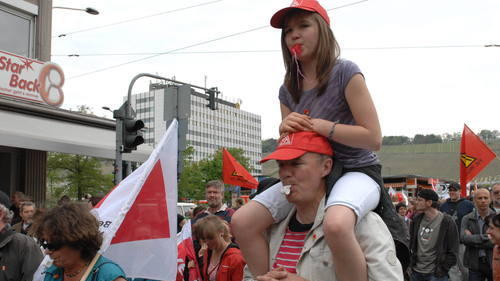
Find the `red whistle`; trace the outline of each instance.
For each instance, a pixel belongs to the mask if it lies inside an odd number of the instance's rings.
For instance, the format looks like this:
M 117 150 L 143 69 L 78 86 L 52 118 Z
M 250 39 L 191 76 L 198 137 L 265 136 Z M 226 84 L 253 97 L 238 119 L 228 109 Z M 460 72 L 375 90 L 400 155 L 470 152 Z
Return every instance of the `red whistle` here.
M 292 54 L 292 55 L 296 56 L 300 56 L 302 52 L 302 50 L 301 46 L 302 45 L 296 44 L 292 46 L 290 50 Z

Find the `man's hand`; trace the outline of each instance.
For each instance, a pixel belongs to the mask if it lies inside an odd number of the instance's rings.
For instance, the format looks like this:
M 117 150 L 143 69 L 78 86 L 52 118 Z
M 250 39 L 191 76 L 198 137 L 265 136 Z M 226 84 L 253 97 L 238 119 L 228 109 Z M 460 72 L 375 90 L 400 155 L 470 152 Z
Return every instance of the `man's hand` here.
M 295 274 L 287 272 L 284 268 L 280 267 L 277 268 L 272 270 L 264 275 L 260 276 L 257 277 L 257 281 L 309 281 Z
M 472 235 L 472 233 L 467 229 L 464 230 L 465 235 Z

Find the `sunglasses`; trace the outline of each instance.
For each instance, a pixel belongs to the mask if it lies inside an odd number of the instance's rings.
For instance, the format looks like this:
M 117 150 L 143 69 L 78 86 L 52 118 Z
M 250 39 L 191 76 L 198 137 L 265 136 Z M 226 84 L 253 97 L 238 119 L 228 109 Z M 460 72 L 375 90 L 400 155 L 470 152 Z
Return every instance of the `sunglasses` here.
M 50 243 L 44 240 L 41 240 L 41 246 L 45 249 L 52 251 L 54 251 L 58 250 L 64 246 L 64 243 L 60 242 L 52 242 Z

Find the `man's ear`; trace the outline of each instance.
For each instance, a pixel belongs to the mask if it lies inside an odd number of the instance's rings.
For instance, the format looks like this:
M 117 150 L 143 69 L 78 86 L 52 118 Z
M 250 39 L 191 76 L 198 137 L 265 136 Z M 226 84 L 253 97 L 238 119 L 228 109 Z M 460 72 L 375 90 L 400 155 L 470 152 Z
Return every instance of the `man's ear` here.
M 325 176 L 329 175 L 332 170 L 333 166 L 333 159 L 330 157 L 329 157 L 323 161 L 322 166 L 323 171 L 322 176 L 323 177 L 327 177 Z

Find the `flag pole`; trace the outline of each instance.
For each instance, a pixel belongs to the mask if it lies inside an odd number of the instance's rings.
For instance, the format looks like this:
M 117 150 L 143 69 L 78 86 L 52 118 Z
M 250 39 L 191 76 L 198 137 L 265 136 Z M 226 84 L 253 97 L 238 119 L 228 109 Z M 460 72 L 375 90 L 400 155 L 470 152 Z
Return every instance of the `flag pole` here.
M 92 269 L 101 255 L 102 254 L 97 253 L 94 257 L 91 262 L 88 266 L 86 271 L 85 272 L 85 273 L 80 280 L 81 281 L 85 281 L 92 270 Z

